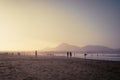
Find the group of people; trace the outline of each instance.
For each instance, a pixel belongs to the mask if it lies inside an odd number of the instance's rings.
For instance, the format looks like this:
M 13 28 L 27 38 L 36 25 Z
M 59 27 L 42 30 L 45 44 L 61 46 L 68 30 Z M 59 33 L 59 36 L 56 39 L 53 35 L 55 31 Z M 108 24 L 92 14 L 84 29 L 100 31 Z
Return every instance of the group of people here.
M 67 52 L 67 57 L 72 57 L 72 52 Z
M 67 52 L 67 57 L 72 57 L 72 52 Z M 84 56 L 86 60 L 87 55 L 86 52 L 84 55 Z M 75 57 L 75 52 L 74 55 Z

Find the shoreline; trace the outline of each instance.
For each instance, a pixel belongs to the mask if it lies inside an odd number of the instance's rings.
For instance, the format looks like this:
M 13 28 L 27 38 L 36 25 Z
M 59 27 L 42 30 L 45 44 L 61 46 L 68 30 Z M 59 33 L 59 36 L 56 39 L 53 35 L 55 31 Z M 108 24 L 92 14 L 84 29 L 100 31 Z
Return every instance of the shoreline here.
M 80 60 L 78 59 L 83 60 L 89 60 L 98 61 L 102 61 L 115 62 L 120 62 L 120 61 L 115 60 L 111 60 L 99 59 L 90 59 L 88 58 L 84 59 L 86 58 L 73 57 L 69 57 L 65 56 L 67 57 L 63 56 L 41 56 L 41 55 L 36 57 L 32 55 L 20 55 L 22 56 L 14 55 L 0 55 L 0 60 L 4 58 L 4 59 L 23 59 L 21 58 L 26 59 L 51 59 L 49 58 L 54 59 L 76 59 Z M 3 58 L 1 58 L 2 56 Z

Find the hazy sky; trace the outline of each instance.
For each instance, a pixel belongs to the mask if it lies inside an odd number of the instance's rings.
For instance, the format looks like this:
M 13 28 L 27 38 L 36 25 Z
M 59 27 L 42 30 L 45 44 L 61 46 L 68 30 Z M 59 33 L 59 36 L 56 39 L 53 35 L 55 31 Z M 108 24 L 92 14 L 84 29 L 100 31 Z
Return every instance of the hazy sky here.
M 79 46 L 92 45 L 90 44 L 97 45 L 101 45 L 108 46 L 112 48 L 120 48 L 120 0 L 0 0 L 0 50 L 28 50 L 41 49 L 47 47 L 53 47 L 61 43 L 69 43 L 74 44 Z

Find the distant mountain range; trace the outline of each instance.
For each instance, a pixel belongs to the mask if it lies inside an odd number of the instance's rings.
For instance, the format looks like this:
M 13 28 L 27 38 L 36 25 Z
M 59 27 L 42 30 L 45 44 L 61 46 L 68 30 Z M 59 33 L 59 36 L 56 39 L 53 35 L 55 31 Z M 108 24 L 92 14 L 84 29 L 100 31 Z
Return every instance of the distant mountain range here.
M 87 52 L 110 52 L 115 50 L 104 46 L 94 45 L 87 45 L 89 46 L 82 47 L 80 51 Z
M 79 51 L 80 49 L 81 48 L 77 46 L 64 43 L 61 44 L 55 48 L 54 49 L 54 50 L 59 51 Z
M 113 49 L 108 47 L 97 45 L 88 45 L 84 47 L 80 47 L 75 45 L 71 45 L 66 43 L 63 43 L 54 48 L 49 48 L 41 50 L 44 51 L 59 51 L 57 52 L 61 51 L 59 52 L 64 51 L 69 51 L 82 52 L 120 52 L 120 49 Z
M 41 50 L 44 51 L 80 51 L 80 47 L 74 45 L 66 44 L 68 43 L 63 43 L 54 48 L 48 48 Z

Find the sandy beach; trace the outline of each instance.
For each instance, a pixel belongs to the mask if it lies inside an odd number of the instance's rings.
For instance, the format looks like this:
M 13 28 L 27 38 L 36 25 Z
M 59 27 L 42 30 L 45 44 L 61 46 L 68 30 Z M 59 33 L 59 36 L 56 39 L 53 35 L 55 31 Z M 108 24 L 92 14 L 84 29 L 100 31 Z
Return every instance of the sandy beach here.
M 118 61 L 105 61 L 91 60 L 87 60 L 75 58 L 56 57 L 36 57 L 38 58 L 27 56 L 12 56 L 0 55 L 0 80 L 120 80 L 120 62 Z

